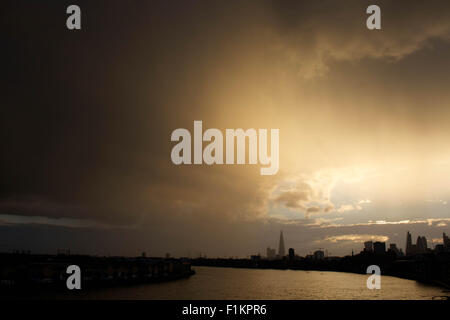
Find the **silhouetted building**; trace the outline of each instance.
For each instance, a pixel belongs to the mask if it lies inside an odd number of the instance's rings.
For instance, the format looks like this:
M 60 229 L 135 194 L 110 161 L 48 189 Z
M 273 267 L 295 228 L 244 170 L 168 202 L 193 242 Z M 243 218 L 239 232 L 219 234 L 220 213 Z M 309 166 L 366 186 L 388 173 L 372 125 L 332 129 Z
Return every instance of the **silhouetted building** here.
M 400 256 L 400 251 L 397 247 L 395 243 L 391 243 L 389 247 L 389 250 L 387 251 L 394 253 L 397 257 Z
M 408 230 L 407 234 L 406 249 L 406 255 L 408 256 L 413 255 L 415 250 L 415 246 L 412 244 L 412 240 L 410 232 Z
M 276 250 L 269 247 L 267 247 L 266 253 L 267 259 L 272 260 L 276 258 Z
M 399 250 L 396 245 L 395 243 L 391 243 L 390 245 L 390 249 L 398 253 L 399 251 Z
M 261 258 L 260 254 L 256 255 L 251 255 L 251 260 L 256 261 L 262 260 L 261 259 Z
M 367 252 L 372 252 L 373 250 L 373 242 L 371 241 L 368 241 L 364 242 L 364 251 Z
M 65 255 L 69 256 L 70 254 L 70 249 L 57 249 L 57 255 Z
M 373 243 L 373 250 L 375 254 L 385 254 L 386 252 L 386 243 L 384 242 L 380 242 L 378 241 Z
M 315 251 L 313 257 L 314 255 L 314 259 L 319 260 L 325 259 L 324 258 L 325 256 L 324 251 L 320 250 L 316 250 L 318 251 Z
M 282 258 L 285 256 L 285 247 L 284 242 L 283 233 L 281 230 L 280 234 L 279 247 L 278 251 L 278 255 L 281 259 Z
M 450 240 L 448 236 L 444 233 L 443 234 L 443 247 L 445 251 L 450 251 Z
M 295 252 L 293 248 L 289 248 L 288 250 L 289 260 L 294 260 L 295 256 Z
M 417 244 L 412 244 L 411 237 L 411 235 L 408 230 L 407 234 L 406 253 L 407 256 L 410 256 L 418 254 L 423 254 L 427 252 L 428 250 L 427 241 L 426 237 L 424 237 L 418 236 L 416 243 Z
M 427 241 L 425 237 L 424 236 L 422 237 L 419 236 L 417 239 L 416 246 L 416 252 L 417 254 L 421 254 L 426 253 L 428 248 L 427 245 Z

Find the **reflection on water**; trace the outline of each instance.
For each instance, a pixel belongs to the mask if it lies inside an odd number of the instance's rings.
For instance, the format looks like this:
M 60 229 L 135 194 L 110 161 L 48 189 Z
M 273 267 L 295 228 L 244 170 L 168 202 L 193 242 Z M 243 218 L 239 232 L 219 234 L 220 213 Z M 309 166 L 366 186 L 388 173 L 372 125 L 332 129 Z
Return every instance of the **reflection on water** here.
M 333 272 L 280 270 L 243 269 L 206 267 L 195 267 L 197 274 L 188 279 L 156 284 L 152 284 L 129 287 L 112 288 L 88 292 L 82 291 L 69 296 L 86 299 L 303 299 L 431 299 L 435 296 L 441 296 L 447 294 L 440 288 L 421 284 L 414 281 L 385 276 L 382 277 L 380 290 L 369 290 L 366 286 L 366 281 L 369 275 Z

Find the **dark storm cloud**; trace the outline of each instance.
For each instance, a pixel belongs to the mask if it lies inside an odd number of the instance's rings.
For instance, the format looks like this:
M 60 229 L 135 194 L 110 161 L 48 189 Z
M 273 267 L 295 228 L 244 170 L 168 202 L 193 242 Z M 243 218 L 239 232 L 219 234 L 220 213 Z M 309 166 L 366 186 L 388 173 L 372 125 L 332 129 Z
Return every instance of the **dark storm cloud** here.
M 201 1 L 188 3 L 169 2 L 137 3 L 110 2 L 103 6 L 82 1 L 83 30 L 77 33 L 65 31 L 65 3 L 10 4 L 6 24 L 7 61 L 6 81 L 10 90 L 4 98 L 1 121 L 3 151 L 1 171 L 0 207 L 2 212 L 11 214 L 85 218 L 132 224 L 146 214 L 154 215 L 196 211 L 200 214 L 215 214 L 249 216 L 260 214 L 265 195 L 251 181 L 236 183 L 245 172 L 239 169 L 229 170 L 225 177 L 223 168 L 176 168 L 170 161 L 170 134 L 173 129 L 191 125 L 193 120 L 209 118 L 213 111 L 203 97 L 210 70 L 222 57 L 222 51 L 231 46 L 238 28 L 235 24 L 249 15 L 242 15 L 229 24 L 233 12 L 249 11 L 246 7 Z M 238 208 L 229 195 L 242 200 Z
M 377 1 L 370 4 L 378 4 L 381 8 L 382 32 L 371 32 L 364 27 L 368 15 L 364 14 L 369 3 L 363 1 L 353 0 L 338 2 L 332 0 L 324 1 L 303 1 L 287 0 L 273 2 L 274 12 L 278 18 L 274 24 L 274 30 L 278 30 L 279 40 L 277 44 L 282 52 L 286 52 L 286 58 L 296 63 L 301 76 L 309 79 L 326 74 L 329 68 L 329 64 L 335 61 L 356 61 L 365 58 L 386 58 L 395 61 L 432 44 L 429 40 L 438 39 L 446 41 L 450 40 L 450 4 L 446 1 L 438 0 L 425 2 L 421 1 Z

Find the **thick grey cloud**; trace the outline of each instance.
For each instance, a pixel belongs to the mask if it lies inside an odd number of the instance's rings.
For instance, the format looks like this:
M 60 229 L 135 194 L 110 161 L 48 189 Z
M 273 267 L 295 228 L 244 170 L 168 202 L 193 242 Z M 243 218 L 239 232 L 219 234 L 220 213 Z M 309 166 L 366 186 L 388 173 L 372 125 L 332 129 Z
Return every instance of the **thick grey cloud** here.
M 278 196 L 275 200 L 275 202 L 282 203 L 287 207 L 289 208 L 298 209 L 305 209 L 304 205 L 302 205 L 303 202 L 307 202 L 310 198 L 310 193 L 307 191 L 287 191 Z
M 398 60 L 431 44 L 429 40 L 439 39 L 450 41 L 450 13 L 448 1 L 410 1 L 406 2 L 396 1 L 375 1 L 381 9 L 382 31 L 370 31 L 364 26 L 368 15 L 365 14 L 368 3 L 356 0 L 350 0 L 338 3 L 332 0 L 318 2 L 308 1 L 274 1 L 274 11 L 278 13 L 277 28 L 279 35 L 277 45 L 294 62 L 298 64 L 299 75 L 308 79 L 325 75 L 332 61 L 356 61 L 366 58 L 385 58 L 393 61 Z

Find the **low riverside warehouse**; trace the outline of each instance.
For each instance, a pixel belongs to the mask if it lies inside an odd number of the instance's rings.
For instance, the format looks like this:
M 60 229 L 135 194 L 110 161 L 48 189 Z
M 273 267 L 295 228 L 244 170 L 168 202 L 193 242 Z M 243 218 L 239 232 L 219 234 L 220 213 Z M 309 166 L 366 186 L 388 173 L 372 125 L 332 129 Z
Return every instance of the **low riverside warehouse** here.
M 83 287 L 96 287 L 125 284 L 134 284 L 173 280 L 190 276 L 194 274 L 189 259 L 172 259 L 139 257 L 135 258 L 117 257 L 98 257 L 78 255 L 42 255 L 20 254 L 0 254 L 0 286 L 5 287 L 50 286 L 65 287 L 68 275 L 66 271 L 69 265 L 76 265 L 80 267 Z

